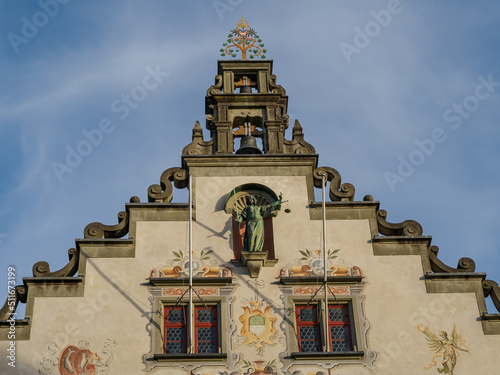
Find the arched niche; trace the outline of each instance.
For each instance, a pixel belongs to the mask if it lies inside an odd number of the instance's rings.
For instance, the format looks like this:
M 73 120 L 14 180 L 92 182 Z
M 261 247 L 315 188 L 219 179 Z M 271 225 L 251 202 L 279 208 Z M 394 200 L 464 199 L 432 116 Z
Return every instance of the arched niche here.
M 246 205 L 246 197 L 250 195 L 254 196 L 259 206 L 269 205 L 279 200 L 277 194 L 271 189 L 264 185 L 255 183 L 251 183 L 238 186 L 228 193 L 225 204 L 224 209 L 226 213 L 232 215 L 233 250 L 235 259 L 240 259 L 243 248 L 243 241 L 245 230 L 245 221 L 239 225 L 236 221 L 233 212 L 240 214 Z M 264 223 L 264 250 L 268 252 L 268 259 L 275 259 L 273 228 L 272 218 L 277 216 L 281 207 L 279 205 L 265 211 L 263 215 Z

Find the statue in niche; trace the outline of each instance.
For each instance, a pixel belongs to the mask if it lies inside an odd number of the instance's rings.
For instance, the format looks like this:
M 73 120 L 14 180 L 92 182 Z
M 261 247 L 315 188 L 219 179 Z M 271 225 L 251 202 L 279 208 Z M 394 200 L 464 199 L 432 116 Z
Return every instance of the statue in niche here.
M 232 212 L 239 225 L 242 221 L 246 221 L 246 227 L 244 235 L 244 242 L 243 250 L 250 252 L 259 252 L 263 251 L 264 241 L 264 223 L 262 215 L 269 209 L 276 207 L 283 203 L 282 199 L 282 195 L 280 192 L 279 200 L 267 205 L 258 206 L 256 198 L 252 195 L 249 195 L 245 197 L 246 206 L 240 214 L 236 211 Z

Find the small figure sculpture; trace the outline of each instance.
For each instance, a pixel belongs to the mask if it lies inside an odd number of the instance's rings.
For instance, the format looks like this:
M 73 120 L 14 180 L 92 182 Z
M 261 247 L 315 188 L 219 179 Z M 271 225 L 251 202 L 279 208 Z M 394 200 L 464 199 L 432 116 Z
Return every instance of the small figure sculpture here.
M 281 192 L 278 200 L 268 205 L 259 206 L 255 197 L 251 195 L 246 196 L 245 200 L 247 205 L 240 214 L 233 212 L 233 214 L 239 224 L 244 220 L 246 221 L 246 227 L 244 237 L 244 244 L 243 251 L 258 252 L 263 251 L 264 241 L 264 224 L 262 215 L 269 209 L 278 206 L 283 203 Z

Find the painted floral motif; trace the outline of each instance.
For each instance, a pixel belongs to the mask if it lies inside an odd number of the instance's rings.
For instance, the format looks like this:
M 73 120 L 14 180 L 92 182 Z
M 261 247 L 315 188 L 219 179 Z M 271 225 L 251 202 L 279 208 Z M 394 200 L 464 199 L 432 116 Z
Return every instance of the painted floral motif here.
M 457 332 L 454 323 L 451 338 L 449 338 L 448 333 L 444 331 L 438 331 L 439 337 L 430 331 L 428 327 L 423 325 L 420 325 L 416 328 L 425 335 L 431 350 L 437 353 L 433 358 L 431 364 L 425 367 L 426 371 L 437 365 L 436 359 L 442 357 L 441 364 L 441 368 L 437 367 L 437 371 L 440 373 L 453 375 L 459 353 L 458 351 L 469 352 L 465 344 L 466 340 L 461 337 Z
M 277 367 L 277 361 L 278 360 L 274 359 L 267 362 L 262 360 L 255 360 L 251 362 L 243 359 L 243 364 L 242 368 L 247 370 L 245 374 L 253 374 L 257 375 L 270 374 L 275 374 Z
M 321 250 L 306 250 L 298 250 L 300 258 L 296 259 L 296 263 L 280 269 L 278 277 L 302 277 L 323 275 L 324 271 L 323 258 Z M 360 268 L 357 266 L 353 266 L 345 264 L 344 260 L 338 259 L 337 260 L 340 249 L 330 250 L 327 250 L 327 269 L 329 272 L 329 276 L 362 276 Z
M 311 295 L 316 294 L 320 295 L 324 294 L 324 287 L 293 287 L 292 292 L 295 295 Z M 335 295 L 351 295 L 350 286 L 328 286 L 329 292 L 330 295 L 334 294 Z
M 220 296 L 220 288 L 212 287 L 194 287 L 193 289 L 195 293 L 199 296 Z M 188 290 L 188 287 L 168 287 L 166 288 L 162 288 L 162 296 L 182 296 L 186 294 Z
M 51 343 L 48 347 L 52 355 L 47 357 L 43 358 L 40 364 L 39 373 L 43 375 L 50 374 L 56 367 L 60 375 L 98 375 L 107 373 L 113 357 L 110 351 L 116 345 L 116 341 L 107 339 L 104 343 L 100 355 L 89 348 L 89 342 L 82 340 L 76 345 L 68 345 L 61 350 L 59 356 L 57 356 L 58 349 L 57 344 Z
M 212 249 L 206 248 L 197 253 L 193 252 L 192 266 L 193 272 L 193 277 L 215 278 L 218 277 L 233 277 L 233 270 L 230 268 L 220 264 L 214 259 L 212 257 L 214 250 Z M 167 260 L 166 264 L 162 264 L 150 270 L 149 276 L 146 280 L 153 278 L 172 278 L 187 277 L 189 274 L 189 254 L 187 254 L 181 250 L 173 251 L 171 259 Z

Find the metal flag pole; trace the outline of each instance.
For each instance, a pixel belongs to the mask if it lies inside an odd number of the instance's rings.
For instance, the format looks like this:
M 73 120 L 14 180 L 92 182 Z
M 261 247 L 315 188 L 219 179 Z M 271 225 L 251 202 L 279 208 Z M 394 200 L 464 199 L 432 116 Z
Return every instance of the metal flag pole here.
M 194 328 L 193 321 L 194 317 L 193 302 L 193 291 L 192 268 L 192 253 L 193 249 L 192 244 L 192 178 L 189 174 L 189 294 L 188 317 L 188 328 L 189 326 L 188 345 L 189 353 L 194 353 Z
M 328 329 L 329 331 L 328 322 L 329 318 L 328 316 L 329 312 L 328 305 L 328 291 L 327 284 L 328 278 L 327 269 L 326 234 L 326 212 L 325 193 L 326 177 L 326 173 L 322 173 L 322 213 L 323 219 L 323 256 L 324 280 L 323 284 L 324 290 L 324 319 L 323 324 L 324 328 L 323 333 L 325 345 L 324 350 L 325 352 L 329 352 L 329 342 Z
M 236 198 L 236 192 L 234 188 L 233 190 L 234 198 L 236 211 L 237 217 L 237 218 L 239 217 L 238 206 Z

